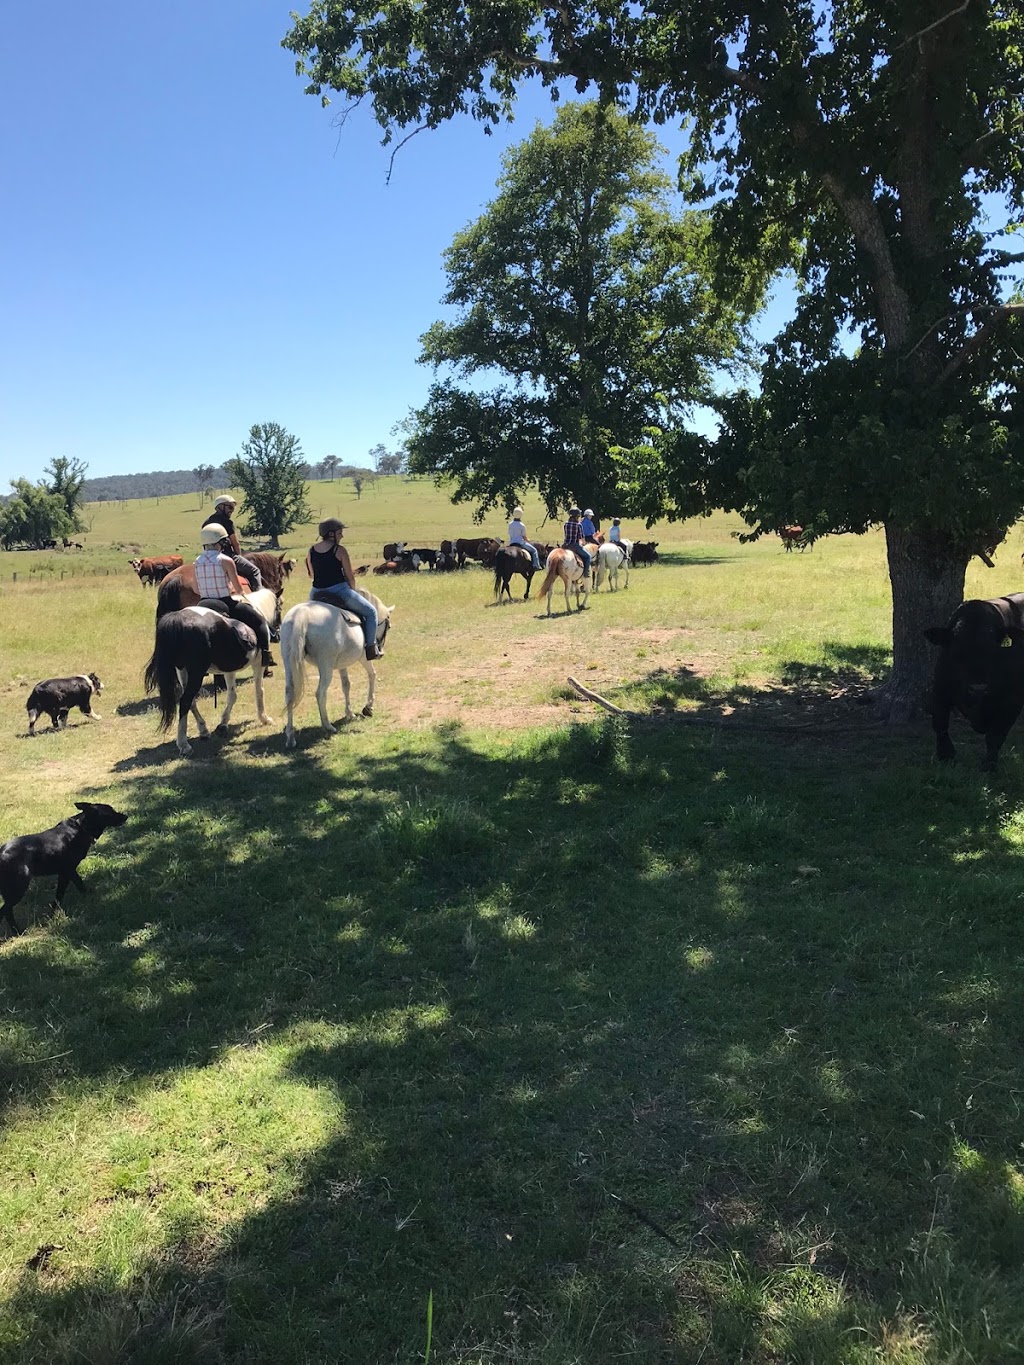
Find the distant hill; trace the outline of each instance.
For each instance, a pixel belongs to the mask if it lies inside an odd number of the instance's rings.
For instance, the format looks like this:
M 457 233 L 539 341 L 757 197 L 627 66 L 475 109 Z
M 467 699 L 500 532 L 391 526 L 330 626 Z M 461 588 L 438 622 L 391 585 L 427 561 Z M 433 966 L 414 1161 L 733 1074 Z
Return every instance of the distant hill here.
M 120 475 L 86 479 L 83 488 L 83 499 L 89 502 L 126 500 L 177 495 L 197 491 L 196 479 L 191 471 L 179 470 Z M 219 490 L 227 487 L 227 476 L 223 468 L 217 468 L 209 485 Z
M 83 500 L 87 502 L 119 501 L 179 495 L 198 491 L 194 474 L 187 470 L 177 470 L 111 476 L 86 479 L 83 488 Z M 334 471 L 334 478 L 341 479 L 359 475 L 369 483 L 375 481 L 378 475 L 372 470 L 350 465 L 341 465 Z M 225 469 L 221 467 L 214 470 L 208 486 L 215 491 L 225 491 L 231 487 Z M 329 477 L 320 464 L 309 466 L 309 478 L 314 479 Z

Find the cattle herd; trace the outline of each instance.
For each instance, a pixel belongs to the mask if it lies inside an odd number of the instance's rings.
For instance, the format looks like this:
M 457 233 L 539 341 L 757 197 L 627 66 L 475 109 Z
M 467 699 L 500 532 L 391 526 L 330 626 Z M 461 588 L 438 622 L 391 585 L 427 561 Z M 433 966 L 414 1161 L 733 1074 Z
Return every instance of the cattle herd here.
M 470 560 L 478 562 L 485 568 L 492 568 L 503 542 L 493 537 L 479 537 L 441 540 L 439 548 L 410 548 L 403 542 L 388 543 L 383 548 L 383 559 L 375 565 L 362 565 L 355 571 L 360 574 L 368 569 L 379 575 L 418 572 L 423 564 L 431 571 L 444 572 L 464 569 Z M 657 562 L 657 542 L 633 542 L 631 560 L 634 565 L 649 565 Z M 536 547 L 541 561 L 545 560 L 556 545 L 538 543 Z

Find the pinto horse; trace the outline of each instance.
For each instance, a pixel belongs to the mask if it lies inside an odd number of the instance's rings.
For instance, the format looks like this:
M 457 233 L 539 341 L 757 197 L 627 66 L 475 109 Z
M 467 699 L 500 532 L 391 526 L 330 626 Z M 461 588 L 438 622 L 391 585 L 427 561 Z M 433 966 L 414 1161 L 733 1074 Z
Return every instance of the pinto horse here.
M 546 573 L 539 595 L 547 597 L 547 617 L 551 616 L 551 600 L 555 583 L 560 580 L 564 588 L 567 614 L 572 613 L 569 595 L 571 585 L 577 594 L 577 611 L 583 611 L 589 592 L 589 585 L 584 579 L 583 565 L 572 550 L 556 547 L 548 556 L 546 562 Z
M 265 710 L 262 667 L 259 662 L 260 651 L 256 636 L 251 627 L 212 608 L 189 607 L 165 615 L 157 622 L 154 652 L 145 670 L 146 691 L 158 691 L 162 731 L 168 731 L 177 708 L 178 718 L 176 748 L 184 758 L 193 752 L 187 740 L 187 719 L 190 711 L 196 721 L 201 739 L 209 738 L 209 731 L 197 707 L 196 700 L 207 672 L 224 675 L 227 691 L 227 702 L 217 732 L 225 732 L 236 698 L 236 674 L 252 666 L 258 718 L 263 725 L 274 723 Z
M 286 749 L 296 747 L 293 713 L 304 693 L 306 660 L 316 663 L 319 673 L 317 696 L 322 731 L 329 734 L 336 733 L 327 715 L 326 700 L 333 670 L 338 669 L 345 702 L 345 721 L 353 720 L 348 669 L 352 664 L 360 663 L 368 675 L 368 698 L 361 714 L 369 718 L 373 713 L 376 673 L 373 662 L 366 659 L 362 626 L 356 616 L 340 607 L 321 602 L 305 601 L 290 608 L 281 625 L 281 649 L 285 670 L 285 696 L 287 711 L 285 734 Z M 382 646 L 389 629 L 394 606 L 389 607 L 368 590 L 357 589 L 376 609 L 378 617 L 377 642 Z
M 535 572 L 532 556 L 529 551 L 513 545 L 501 547 L 496 553 L 494 563 L 494 591 L 496 600 L 500 603 L 504 592 L 511 603 L 510 581 L 512 576 L 519 574 L 526 580 L 526 589 L 523 600 L 528 600 L 532 582 Z

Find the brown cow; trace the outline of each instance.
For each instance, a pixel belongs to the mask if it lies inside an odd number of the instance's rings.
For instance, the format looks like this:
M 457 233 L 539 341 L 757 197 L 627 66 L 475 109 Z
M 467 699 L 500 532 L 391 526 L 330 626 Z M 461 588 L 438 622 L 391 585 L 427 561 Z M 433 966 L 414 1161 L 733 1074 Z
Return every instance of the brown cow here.
M 129 560 L 144 587 L 151 584 L 156 585 L 162 582 L 169 573 L 183 565 L 183 560 L 181 556 L 169 555 L 161 557 L 134 559 Z
M 802 552 L 809 546 L 813 546 L 813 536 L 800 525 L 790 525 L 779 528 L 778 533 L 786 551 L 791 553 L 795 546 Z
M 485 568 L 493 566 L 495 556 L 500 546 L 500 542 L 492 537 L 481 537 L 472 539 L 464 538 L 457 539 L 455 543 L 455 552 L 460 570 L 465 567 L 466 559 L 478 560 Z

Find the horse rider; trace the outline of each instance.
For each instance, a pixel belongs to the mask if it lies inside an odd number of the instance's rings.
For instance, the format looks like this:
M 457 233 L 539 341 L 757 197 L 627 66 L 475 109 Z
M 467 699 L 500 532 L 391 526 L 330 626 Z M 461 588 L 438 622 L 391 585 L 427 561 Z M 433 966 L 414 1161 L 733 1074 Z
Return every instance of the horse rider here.
M 594 513 L 592 509 L 585 509 L 583 515 L 581 524 L 585 541 L 594 541 L 597 533 L 597 526 L 594 520 Z
M 206 522 L 201 531 L 203 550 L 194 562 L 196 583 L 201 599 L 200 605 L 221 603 L 225 607 L 228 615 L 249 625 L 255 633 L 262 652 L 262 665 L 265 670 L 273 667 L 275 662 L 270 653 L 270 628 L 268 622 L 258 609 L 246 600 L 232 553 L 231 539 L 225 527 L 215 522 Z
M 230 543 L 227 553 L 232 557 L 239 575 L 247 580 L 251 590 L 255 591 L 263 586 L 261 573 L 256 565 L 241 554 L 233 517 L 237 501 L 230 495 L 220 495 L 215 501 L 213 513 L 203 522 L 203 527 L 213 524 L 221 526 L 224 530 Z
M 580 519 L 581 515 L 579 507 L 574 506 L 569 509 L 568 519 L 563 526 L 563 548 L 572 549 L 583 565 L 583 579 L 585 583 L 589 580 L 591 572 L 591 556 L 584 544 L 584 534 Z
M 535 546 L 527 539 L 525 527 L 521 519 L 523 515 L 523 508 L 517 505 L 513 510 L 513 518 L 508 527 L 510 545 L 523 547 L 530 552 L 535 570 L 540 570 L 539 554 Z
M 369 662 L 381 658 L 383 653 L 377 642 L 378 615 L 373 604 L 356 590 L 350 556 L 340 540 L 346 525 L 337 518 L 328 518 L 318 525 L 319 542 L 309 549 L 306 560 L 307 572 L 313 581 L 309 600 L 330 604 L 351 612 L 359 618 L 364 633 L 365 657 Z
M 622 537 L 621 528 L 621 518 L 617 516 L 612 519 L 612 524 L 608 533 L 608 542 L 619 547 L 625 557 L 626 562 L 628 563 L 628 551 Z

